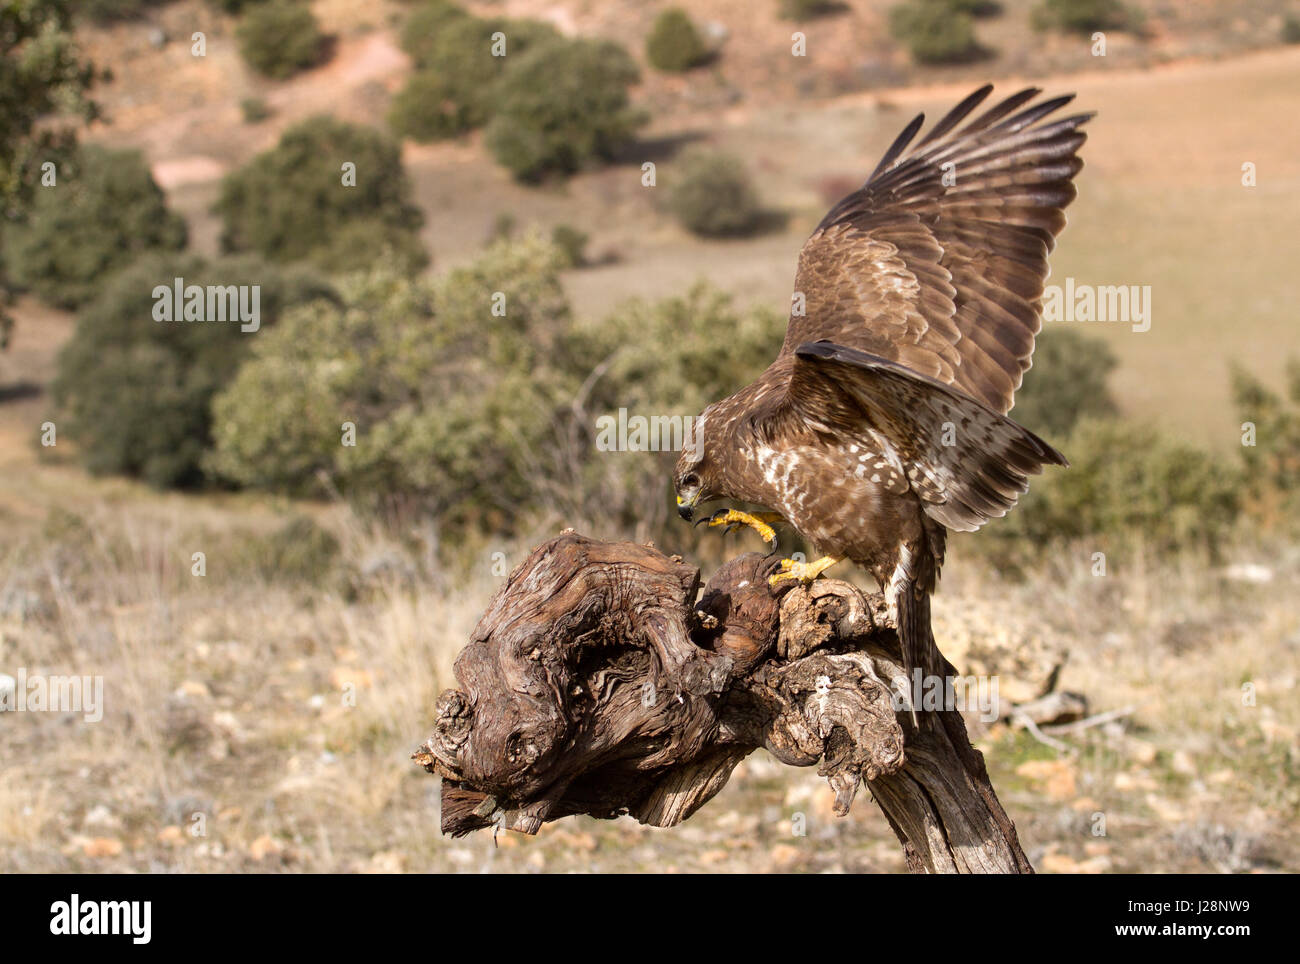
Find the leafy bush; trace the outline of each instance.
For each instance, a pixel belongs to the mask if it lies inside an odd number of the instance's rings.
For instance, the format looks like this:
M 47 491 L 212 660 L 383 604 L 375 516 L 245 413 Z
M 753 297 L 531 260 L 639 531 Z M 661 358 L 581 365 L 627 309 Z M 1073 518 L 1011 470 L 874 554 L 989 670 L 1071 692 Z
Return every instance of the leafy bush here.
M 639 79 L 639 71 L 629 54 L 616 44 L 587 40 L 540 43 L 513 61 L 500 82 L 497 112 L 486 130 L 486 143 L 499 162 L 521 180 L 534 181 L 550 174 L 568 174 L 595 160 L 608 159 L 631 140 L 636 129 L 646 118 L 629 104 L 628 88 Z
M 558 278 L 565 259 L 554 246 L 530 236 L 492 245 L 476 263 L 435 281 L 411 280 L 381 266 L 343 282 L 342 304 L 315 303 L 293 312 L 254 345 L 254 354 L 214 404 L 216 446 L 211 466 L 233 482 L 293 493 L 318 493 L 324 479 L 364 509 L 402 512 L 413 505 L 438 517 L 445 532 L 509 531 L 547 511 L 572 523 L 591 520 L 614 526 L 669 523 L 668 462 L 674 453 L 600 451 L 595 420 L 624 406 L 643 414 L 695 415 L 705 404 L 756 375 L 778 350 L 784 329 L 776 314 L 739 316 L 722 295 L 704 288 L 657 305 L 631 303 L 597 326 L 574 322 Z M 493 292 L 504 295 L 505 316 L 492 315 Z M 355 445 L 344 444 L 345 421 L 355 425 Z
M 75 149 L 76 135 L 71 119 L 93 120 L 100 111 L 86 93 L 99 76 L 96 68 L 82 57 L 75 40 L 68 6 L 60 0 L 28 0 L 0 6 L 0 118 L 0 224 L 23 219 L 29 213 L 36 191 L 37 174 L 45 163 L 61 164 Z M 13 320 L 7 309 L 13 297 L 4 264 L 0 261 L 0 351 L 7 347 Z
M 533 241 L 495 245 L 478 262 L 433 283 L 402 276 L 385 265 L 343 281 L 340 305 L 318 302 L 290 314 L 278 328 L 256 343 L 253 356 L 214 404 L 217 446 L 212 466 L 236 483 L 298 493 L 319 491 L 321 472 L 340 490 L 367 508 L 388 509 L 405 497 L 418 499 L 434 513 L 464 519 L 489 510 L 508 514 L 530 497 L 522 481 L 523 467 L 545 449 L 562 398 L 576 386 L 556 348 L 569 324 L 568 307 L 558 282 L 559 256 L 552 246 Z M 504 294 L 505 317 L 492 316 L 493 292 Z M 355 425 L 355 445 L 344 445 L 345 421 Z
M 1107 384 L 1109 376 L 1117 364 L 1117 359 L 1105 341 L 1067 329 L 1056 327 L 1042 333 L 1037 340 L 1031 369 L 1025 374 L 1023 385 L 1017 393 L 1011 417 L 1033 431 L 1049 439 L 1066 437 L 1081 419 L 1114 416 L 1117 412 L 1117 406 Z
M 975 38 L 973 20 L 970 14 L 944 0 L 908 0 L 890 10 L 890 29 L 895 38 L 906 45 L 915 60 L 923 64 L 948 64 L 963 63 L 978 59 L 985 53 Z
M 1080 422 L 1062 449 L 1072 463 L 1068 469 L 1049 468 L 1043 477 L 1033 480 L 1030 491 L 1004 520 L 995 520 L 980 537 L 983 549 L 1023 557 L 1058 546 L 1063 542 L 1085 540 L 1103 552 L 1139 545 L 1159 553 L 1186 549 L 1214 551 L 1228 535 L 1241 509 L 1239 473 L 1212 455 L 1166 435 L 1150 425 L 1119 420 L 1091 419 Z
M 412 74 L 407 83 L 395 96 L 390 107 L 388 118 L 390 126 L 397 135 L 422 143 L 454 137 L 474 127 L 472 111 L 461 98 L 457 85 L 447 80 L 442 73 L 424 69 Z
M 837 0 L 780 0 L 778 8 L 779 15 L 784 19 L 791 20 L 804 20 L 822 16 L 845 9 L 845 5 Z
M 1289 14 L 1284 19 L 1281 31 L 1281 38 L 1284 43 L 1291 44 L 1300 44 L 1300 17 L 1293 14 Z
M 239 13 L 245 9 L 250 8 L 267 2 L 267 0 L 207 0 L 210 6 L 228 13 Z
M 577 449 L 590 453 L 585 459 L 565 459 L 562 491 L 570 497 L 568 505 L 557 499 L 559 516 L 651 538 L 670 546 L 682 546 L 688 537 L 674 511 L 670 481 L 677 450 L 668 451 L 661 427 L 658 451 L 602 451 L 599 419 L 616 421 L 621 408 L 631 417 L 682 419 L 682 428 L 707 405 L 745 386 L 761 373 L 778 353 L 785 334 L 785 319 L 773 309 L 737 310 L 728 294 L 701 282 L 683 295 L 650 302 L 638 300 L 625 303 L 595 328 L 585 351 L 602 366 L 603 375 L 593 381 L 581 407 Z
M 307 259 L 331 271 L 355 268 L 380 258 L 394 259 L 407 270 L 421 269 L 429 260 L 417 234 L 424 218 L 411 199 L 411 187 L 401 164 L 399 145 L 375 130 L 326 117 L 316 117 L 288 129 L 276 146 L 225 177 L 214 211 L 223 218 L 222 247 L 226 252 L 256 251 L 273 260 L 287 262 Z M 355 186 L 345 185 L 344 164 L 354 164 Z
M 46 301 L 64 307 L 75 307 L 93 298 L 105 277 L 147 250 L 178 250 L 186 244 L 187 230 L 183 219 L 166 208 L 165 198 L 139 151 L 113 151 L 89 145 L 81 148 L 69 169 L 60 172 L 56 186 L 39 188 L 29 219 L 6 232 L 6 257 L 9 270 L 17 283 L 31 288 Z
M 589 235 L 567 224 L 561 224 L 554 227 L 551 237 L 552 244 L 556 246 L 562 254 L 566 267 L 581 267 L 587 264 L 586 246 L 589 239 Z
M 486 124 L 498 107 L 499 85 L 506 70 L 528 51 L 543 43 L 560 41 L 560 35 L 551 25 L 537 21 L 473 17 L 449 5 L 435 4 L 414 14 L 403 35 L 403 43 L 418 67 L 405 89 L 399 94 L 391 116 L 395 131 L 425 140 L 451 136 Z M 411 28 L 421 14 L 419 31 Z
M 245 123 L 255 124 L 267 119 L 271 113 L 271 109 L 264 99 L 259 97 L 246 98 L 241 101 L 241 112 Z
M 664 10 L 657 16 L 646 44 L 646 58 L 655 69 L 672 72 L 683 72 L 701 64 L 708 59 L 709 52 L 702 38 L 687 13 L 680 8 L 672 7 Z
M 436 60 L 435 49 L 442 31 L 453 19 L 472 18 L 464 9 L 448 0 L 424 0 L 407 18 L 400 35 L 400 45 L 418 67 L 428 66 Z
M 752 231 L 761 223 L 762 213 L 756 189 L 742 161 L 733 155 L 708 149 L 693 149 L 684 152 L 674 165 L 668 193 L 668 204 L 671 211 L 690 231 L 703 236 L 741 235 Z
M 260 74 L 277 79 L 282 79 L 318 63 L 322 47 L 322 37 L 317 22 L 308 5 L 300 0 L 270 0 L 244 14 L 235 32 L 244 61 Z
M 1054 29 L 1067 32 L 1090 34 L 1095 31 L 1110 29 L 1123 29 L 1128 23 L 1128 16 L 1124 6 L 1119 0 L 1043 0 L 1042 4 L 1033 12 L 1033 25 L 1039 29 Z
M 1292 527 L 1300 525 L 1300 359 L 1291 359 L 1287 365 L 1287 389 L 1285 397 L 1272 391 L 1256 378 L 1237 365 L 1232 370 L 1232 392 L 1243 434 L 1242 455 L 1247 489 L 1255 514 L 1268 523 L 1274 523 L 1287 516 Z M 1248 439 L 1248 424 L 1253 427 L 1253 439 Z
M 4 77 L 0 102 L 0 211 L 7 220 L 24 212 L 30 203 L 41 164 L 52 159 L 61 161 L 69 154 L 76 139 L 70 124 L 50 123 L 62 113 L 62 121 L 95 119 L 99 111 L 87 92 L 100 76 L 92 64 L 84 60 L 73 36 L 69 6 L 59 0 L 30 0 L 0 5 L 0 77 Z
M 206 263 L 196 256 L 151 254 L 116 275 L 99 297 L 79 314 L 76 329 L 59 356 L 54 394 L 59 413 L 60 437 L 71 439 L 83 461 L 93 472 L 135 475 L 158 487 L 194 485 L 202 481 L 200 462 L 210 438 L 212 395 L 232 378 L 246 350 L 267 332 L 241 332 L 239 323 L 214 321 L 184 323 L 153 321 L 154 288 L 182 277 L 186 285 L 260 285 L 260 321 L 262 329 L 273 328 L 280 314 L 290 305 L 332 295 L 329 286 L 308 270 L 279 268 L 244 255 Z

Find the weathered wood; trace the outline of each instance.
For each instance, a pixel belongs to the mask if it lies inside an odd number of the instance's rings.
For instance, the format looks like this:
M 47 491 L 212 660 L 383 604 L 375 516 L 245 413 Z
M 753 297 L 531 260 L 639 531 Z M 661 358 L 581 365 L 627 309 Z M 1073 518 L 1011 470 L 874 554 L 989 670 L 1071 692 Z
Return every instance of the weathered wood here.
M 442 779 L 442 830 L 455 836 L 493 825 L 534 834 L 544 822 L 579 813 L 608 818 L 627 813 L 646 824 L 668 828 L 686 819 L 720 790 L 737 764 L 759 746 L 790 766 L 817 766 L 836 794 L 836 813 L 847 813 L 864 779 L 898 836 L 912 870 L 938 872 L 1032 872 L 957 710 L 918 708 L 919 725 L 912 724 L 910 691 L 902 670 L 898 642 L 882 599 L 836 579 L 770 589 L 766 580 L 776 559 L 748 553 L 721 566 L 700 595 L 700 571 L 645 545 L 598 542 L 568 531 L 537 548 L 495 595 L 454 667 L 459 687 L 439 695 L 433 734 L 413 758 Z

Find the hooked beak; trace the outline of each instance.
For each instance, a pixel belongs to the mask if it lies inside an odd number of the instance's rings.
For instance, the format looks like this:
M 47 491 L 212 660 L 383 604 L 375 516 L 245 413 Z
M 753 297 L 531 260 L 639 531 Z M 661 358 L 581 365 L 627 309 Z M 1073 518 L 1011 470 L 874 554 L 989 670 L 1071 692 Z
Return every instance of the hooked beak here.
M 693 517 L 694 507 L 694 503 L 683 500 L 681 496 L 677 496 L 676 500 L 677 506 L 677 510 L 681 518 L 689 522 Z

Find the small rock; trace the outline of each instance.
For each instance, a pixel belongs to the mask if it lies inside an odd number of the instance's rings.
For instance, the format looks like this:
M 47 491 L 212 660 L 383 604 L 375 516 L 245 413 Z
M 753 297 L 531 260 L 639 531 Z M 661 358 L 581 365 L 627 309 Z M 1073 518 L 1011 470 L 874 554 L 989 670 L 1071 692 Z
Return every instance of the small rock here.
M 331 686 L 338 691 L 349 685 L 356 690 L 370 689 L 373 685 L 373 678 L 371 673 L 367 670 L 355 667 L 340 666 L 331 671 L 330 678 Z
M 1153 744 L 1131 736 L 1127 742 L 1127 751 L 1129 756 L 1133 761 L 1142 766 L 1149 766 L 1155 761 L 1157 754 L 1157 748 Z
M 363 865 L 360 872 L 366 874 L 401 874 L 406 872 L 406 855 L 398 851 L 391 850 L 374 853 L 367 863 Z
M 182 682 L 176 693 L 177 696 L 192 698 L 209 698 L 211 695 L 209 688 L 201 681 L 187 680 Z
M 260 862 L 268 856 L 279 856 L 283 851 L 283 845 L 268 835 L 264 834 L 255 839 L 249 846 L 249 855 L 255 860 Z
M 1069 760 L 1059 759 L 1057 760 L 1034 760 L 1023 763 L 1015 769 L 1017 774 L 1037 783 L 1041 783 L 1048 797 L 1053 800 L 1064 801 L 1072 799 L 1077 794 L 1077 778 L 1075 766 Z
M 1270 567 L 1259 564 L 1242 563 L 1228 566 L 1225 571 L 1226 576 L 1230 581 L 1264 584 L 1270 583 L 1274 577 L 1273 571 Z
M 771 848 L 770 855 L 772 865 L 776 867 L 786 867 L 797 861 L 801 855 L 799 848 L 785 843 L 778 843 Z
M 1194 777 L 1198 775 L 1199 769 L 1196 765 L 1190 754 L 1183 750 L 1178 750 L 1173 754 L 1171 764 L 1172 768 L 1175 772 L 1188 777 Z
M 121 822 L 106 805 L 100 804 L 89 810 L 83 819 L 83 827 L 89 828 L 98 826 L 113 829 L 120 827 Z
M 86 840 L 82 845 L 82 850 L 85 856 L 96 859 L 107 857 L 115 857 L 120 855 L 124 849 L 121 841 L 115 838 L 100 837 Z

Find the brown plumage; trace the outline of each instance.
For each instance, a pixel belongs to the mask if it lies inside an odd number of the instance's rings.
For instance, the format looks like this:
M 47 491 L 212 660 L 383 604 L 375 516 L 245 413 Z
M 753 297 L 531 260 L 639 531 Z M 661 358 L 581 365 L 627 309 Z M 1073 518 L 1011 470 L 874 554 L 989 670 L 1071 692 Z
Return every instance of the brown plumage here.
M 821 551 L 862 565 L 878 579 L 895 614 L 907 666 L 932 674 L 939 669 L 929 625 L 929 603 L 943 560 L 947 528 L 969 531 L 1007 512 L 1044 464 L 1067 464 L 1059 452 L 1005 416 L 1031 363 L 1050 251 L 1065 222 L 1063 209 L 1073 200 L 1087 113 L 1048 121 L 1073 95 L 1032 103 L 1041 91 L 1024 90 L 966 121 L 993 89 L 987 85 L 966 98 L 913 147 L 924 118 L 908 124 L 862 188 L 843 199 L 824 218 L 800 252 L 791 317 L 781 354 L 753 384 L 705 409 L 677 466 L 675 481 L 683 516 L 703 501 L 722 497 L 764 505 L 775 511 Z

